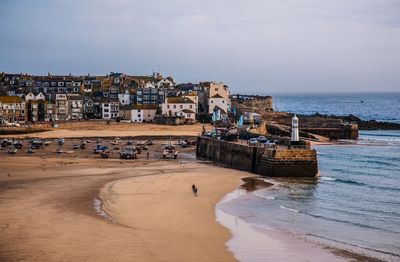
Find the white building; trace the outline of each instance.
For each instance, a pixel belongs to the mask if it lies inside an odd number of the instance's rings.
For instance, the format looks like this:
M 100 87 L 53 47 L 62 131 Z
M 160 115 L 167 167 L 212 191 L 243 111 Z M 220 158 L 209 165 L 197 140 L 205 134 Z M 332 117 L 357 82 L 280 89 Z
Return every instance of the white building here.
M 227 114 L 229 106 L 229 101 L 223 97 L 218 94 L 215 94 L 215 95 L 210 98 L 209 99 L 208 103 L 209 102 L 208 106 L 209 110 L 209 114 L 212 114 L 216 109 L 220 109 L 222 111 L 221 114 Z
M 131 103 L 131 96 L 129 92 L 129 90 L 125 90 L 125 93 L 119 94 L 118 95 L 118 99 L 120 104 L 123 105 L 130 105 Z
M 195 91 L 193 91 L 189 90 L 191 91 L 187 93 L 182 95 L 182 97 L 190 99 L 196 104 L 196 109 L 195 113 L 198 113 L 199 102 L 199 98 L 197 92 Z
M 154 122 L 155 114 L 156 116 L 157 106 L 155 105 L 134 105 L 132 110 L 131 113 L 131 121 L 134 122 L 140 122 L 138 123 L 147 122 Z
M 26 112 L 25 111 L 26 104 L 25 101 L 21 98 L 17 96 L 0 96 L 0 120 L 10 122 L 21 122 L 25 121 Z
M 119 101 L 105 101 L 101 103 L 102 117 L 102 119 L 106 120 L 115 119 L 119 116 Z
M 56 119 L 54 120 L 59 120 L 64 121 L 69 119 L 68 110 L 68 102 L 67 95 L 65 94 L 56 94 L 55 100 L 56 110 Z
M 163 79 L 157 82 L 156 85 L 157 88 L 161 88 L 172 89 L 175 87 L 175 83 L 172 81 L 166 78 L 163 78 Z
M 166 102 L 161 105 L 162 110 L 162 114 L 165 116 L 178 117 L 183 117 L 189 120 L 194 122 L 196 117 L 197 107 L 196 103 L 192 100 L 188 98 L 182 97 L 169 97 L 164 101 Z
M 84 119 L 83 118 L 83 109 L 84 109 L 82 97 L 78 94 L 67 94 L 68 104 L 68 111 L 69 119 L 76 120 Z

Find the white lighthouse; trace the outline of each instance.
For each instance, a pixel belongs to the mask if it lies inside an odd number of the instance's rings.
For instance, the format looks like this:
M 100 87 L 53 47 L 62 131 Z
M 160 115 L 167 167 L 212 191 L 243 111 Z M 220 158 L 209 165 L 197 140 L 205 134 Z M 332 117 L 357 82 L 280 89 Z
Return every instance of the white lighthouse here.
M 292 125 L 291 140 L 292 144 L 295 144 L 299 142 L 299 136 L 298 123 L 298 119 L 296 115 L 294 115 L 294 117 L 292 119 Z

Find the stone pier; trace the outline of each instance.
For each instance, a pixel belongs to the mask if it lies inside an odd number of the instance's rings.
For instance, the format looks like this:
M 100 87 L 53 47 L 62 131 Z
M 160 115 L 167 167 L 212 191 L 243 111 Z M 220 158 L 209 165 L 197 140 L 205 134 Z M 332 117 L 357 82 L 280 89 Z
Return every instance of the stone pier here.
M 250 172 L 265 176 L 278 177 L 316 177 L 318 173 L 317 155 L 315 150 L 308 148 L 267 148 L 231 142 L 205 137 L 198 137 L 196 150 L 197 156 L 211 160 L 216 163 L 232 168 Z

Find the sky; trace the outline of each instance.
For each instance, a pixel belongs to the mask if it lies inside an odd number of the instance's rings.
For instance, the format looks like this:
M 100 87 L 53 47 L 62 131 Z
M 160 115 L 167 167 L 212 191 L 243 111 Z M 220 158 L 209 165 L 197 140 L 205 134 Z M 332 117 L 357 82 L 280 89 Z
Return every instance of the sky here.
M 148 75 L 159 69 L 164 76 L 172 76 L 176 82 L 222 81 L 226 83 L 233 92 L 268 94 L 272 93 L 335 92 L 400 92 L 400 0 L 194 0 L 8 0 L 0 0 L 0 71 L 15 73 L 24 72 L 34 74 L 106 74 L 110 72 L 122 72 L 132 75 Z

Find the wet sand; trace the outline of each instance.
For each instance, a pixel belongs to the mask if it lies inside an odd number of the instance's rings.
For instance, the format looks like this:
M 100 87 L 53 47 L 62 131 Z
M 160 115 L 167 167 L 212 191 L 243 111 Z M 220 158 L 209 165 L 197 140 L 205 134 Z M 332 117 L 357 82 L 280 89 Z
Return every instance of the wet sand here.
M 50 138 L 69 138 L 92 137 L 110 137 L 147 136 L 197 136 L 203 131 L 203 124 L 183 125 L 174 126 L 168 125 L 162 125 L 150 123 L 117 123 L 107 124 L 103 121 L 83 121 L 81 122 L 63 122 L 59 123 L 60 127 L 58 128 L 52 128 L 49 124 L 43 125 L 37 124 L 37 127 L 49 129 L 51 131 L 16 135 L 5 135 L 1 137 L 27 138 L 28 137 L 36 137 L 49 139 Z M 204 126 L 205 130 L 210 130 L 212 128 L 209 124 Z

